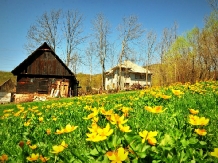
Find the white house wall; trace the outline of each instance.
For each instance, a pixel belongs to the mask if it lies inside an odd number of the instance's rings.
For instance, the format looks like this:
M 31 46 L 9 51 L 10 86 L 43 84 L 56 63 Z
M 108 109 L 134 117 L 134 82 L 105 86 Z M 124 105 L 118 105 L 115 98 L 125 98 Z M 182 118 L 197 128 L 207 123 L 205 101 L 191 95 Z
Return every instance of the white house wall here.
M 128 73 L 129 77 L 124 78 L 124 74 L 125 74 L 127 73 L 122 73 L 121 80 L 121 90 L 124 89 L 125 89 L 124 84 L 127 83 L 129 84 L 129 87 L 131 87 L 131 85 L 136 84 L 141 84 L 139 85 L 144 86 L 146 85 L 146 81 L 145 77 L 144 79 L 136 79 L 135 77 L 135 73 Z M 111 77 L 106 76 L 105 84 L 106 88 L 106 90 L 115 89 L 117 89 L 118 85 L 118 80 L 119 82 L 118 75 L 118 71 L 116 70 L 110 75 L 115 74 Z M 148 78 L 148 85 L 151 85 L 151 76 L 149 73 Z

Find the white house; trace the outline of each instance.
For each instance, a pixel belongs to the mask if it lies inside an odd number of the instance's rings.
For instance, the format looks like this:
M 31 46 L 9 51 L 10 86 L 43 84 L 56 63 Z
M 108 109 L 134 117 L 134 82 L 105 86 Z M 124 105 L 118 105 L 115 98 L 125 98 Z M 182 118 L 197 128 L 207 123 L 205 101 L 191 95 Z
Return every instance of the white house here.
M 152 73 L 148 70 L 142 67 L 137 65 L 130 61 L 125 61 L 120 65 L 118 65 L 114 67 L 107 71 L 106 70 L 105 79 L 105 89 L 108 90 L 113 89 L 117 89 L 119 86 L 120 84 L 120 90 L 129 89 L 132 87 L 138 85 L 143 86 L 147 86 L 145 85 L 151 86 L 151 77 Z M 120 71 L 121 68 L 121 77 L 119 77 Z M 146 79 L 146 73 L 147 75 L 147 82 Z

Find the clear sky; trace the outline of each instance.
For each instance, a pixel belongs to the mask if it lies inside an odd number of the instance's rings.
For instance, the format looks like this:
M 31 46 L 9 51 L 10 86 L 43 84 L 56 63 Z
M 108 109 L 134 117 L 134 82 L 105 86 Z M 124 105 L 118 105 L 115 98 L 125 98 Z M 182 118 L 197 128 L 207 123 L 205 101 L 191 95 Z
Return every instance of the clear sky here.
M 132 15 L 138 16 L 139 21 L 145 29 L 152 29 L 160 36 L 164 28 L 168 27 L 168 28 L 172 27 L 175 21 L 179 24 L 178 33 L 179 35 L 191 29 L 196 26 L 200 28 L 204 27 L 204 17 L 210 14 L 211 10 L 208 4 L 207 0 L 0 0 L 0 70 L 7 71 L 11 71 L 25 59 L 28 55 L 24 48 L 24 45 L 27 41 L 26 37 L 29 27 L 36 22 L 36 19 L 40 17 L 44 12 L 48 12 L 54 9 L 61 9 L 65 11 L 72 9 L 78 10 L 85 17 L 84 26 L 84 30 L 89 34 L 91 27 L 91 22 L 98 13 L 103 13 L 112 26 L 112 31 L 116 31 L 118 25 L 122 23 L 122 18 Z

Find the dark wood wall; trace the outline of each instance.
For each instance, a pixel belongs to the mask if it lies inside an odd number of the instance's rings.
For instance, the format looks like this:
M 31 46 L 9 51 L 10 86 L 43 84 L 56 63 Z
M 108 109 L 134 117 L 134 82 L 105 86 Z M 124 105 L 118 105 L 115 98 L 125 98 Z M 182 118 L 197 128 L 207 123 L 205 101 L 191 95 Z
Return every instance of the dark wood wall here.
M 8 80 L 0 86 L 0 91 L 6 91 L 6 92 L 11 90 L 15 88 L 15 84 L 13 83 L 11 79 Z
M 33 93 L 46 94 L 50 94 L 53 88 L 54 90 L 58 89 L 61 90 L 62 88 L 63 90 L 62 85 L 66 87 L 63 88 L 66 89 L 65 96 L 68 96 L 70 88 L 71 87 L 73 87 L 74 84 L 75 86 L 75 83 L 74 82 L 72 86 L 71 83 L 72 84 L 70 79 L 58 78 L 46 78 L 38 77 L 40 78 L 32 77 L 19 77 L 17 81 L 17 84 L 16 93 L 20 94 Z M 72 89 L 74 88 L 71 88 Z
M 54 55 L 53 55 L 49 53 L 53 53 L 50 51 L 46 51 L 40 50 L 36 52 L 41 54 L 35 55 L 40 57 L 32 59 L 33 60 L 32 63 L 27 63 L 27 64 L 22 73 L 23 74 L 32 74 L 49 75 L 54 75 L 65 76 L 69 76 L 71 75 L 68 70 L 67 72 L 66 66 L 65 68 L 58 59 L 56 59 Z

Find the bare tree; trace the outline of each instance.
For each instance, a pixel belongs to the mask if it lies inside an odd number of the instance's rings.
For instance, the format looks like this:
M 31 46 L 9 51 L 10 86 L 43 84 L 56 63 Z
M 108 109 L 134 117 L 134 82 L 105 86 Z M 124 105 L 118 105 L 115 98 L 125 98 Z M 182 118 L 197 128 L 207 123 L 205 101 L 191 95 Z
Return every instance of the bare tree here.
M 143 43 L 145 45 L 143 46 L 145 49 L 145 63 L 144 63 L 146 66 L 146 85 L 148 85 L 148 74 L 149 66 L 151 63 L 152 58 L 154 57 L 154 53 L 155 53 L 157 47 L 156 46 L 156 39 L 157 37 L 155 32 L 153 31 L 147 31 L 146 33 L 146 37 Z
M 132 51 L 130 47 L 132 43 L 136 40 L 141 37 L 144 31 L 142 28 L 142 26 L 139 22 L 138 24 L 138 19 L 137 17 L 132 15 L 133 16 L 128 17 L 124 17 L 123 20 L 122 24 L 119 25 L 118 29 L 120 33 L 119 37 L 121 40 L 122 44 L 122 48 L 118 59 L 119 71 L 118 86 L 118 90 L 121 89 L 121 64 L 124 58 L 129 58 L 128 53 Z
M 79 58 L 78 53 L 75 52 L 77 49 L 79 45 L 83 43 L 86 37 L 84 37 L 82 36 L 83 30 L 82 26 L 83 20 L 83 16 L 77 11 L 69 11 L 69 9 L 66 13 L 65 19 L 67 19 L 63 22 L 64 26 L 64 38 L 66 41 L 66 65 L 69 66 L 70 64 L 74 64 L 75 67 L 74 61 L 79 61 L 78 56 Z
M 93 22 L 94 40 L 96 46 L 97 56 L 101 65 L 102 71 L 102 89 L 105 89 L 105 63 L 108 52 L 109 45 L 108 38 L 108 37 L 110 33 L 110 25 L 108 21 L 105 18 L 103 14 L 98 14 L 96 18 Z
M 212 9 L 218 11 L 218 1 L 216 0 L 207 0 L 209 4 Z
M 96 55 L 95 52 L 94 44 L 91 42 L 90 41 L 88 48 L 86 50 L 86 56 L 89 69 L 90 73 L 89 84 L 90 87 L 92 84 L 92 75 L 93 71 L 92 73 L 93 69 L 93 57 Z
M 25 47 L 28 52 L 32 52 L 34 50 L 45 41 L 52 47 L 54 51 L 56 50 L 57 46 L 60 42 L 60 38 L 58 34 L 59 27 L 59 23 L 61 12 L 61 10 L 53 10 L 49 13 L 45 12 L 41 17 L 37 19 L 36 23 L 29 28 L 27 35 L 27 39 L 28 41 Z

